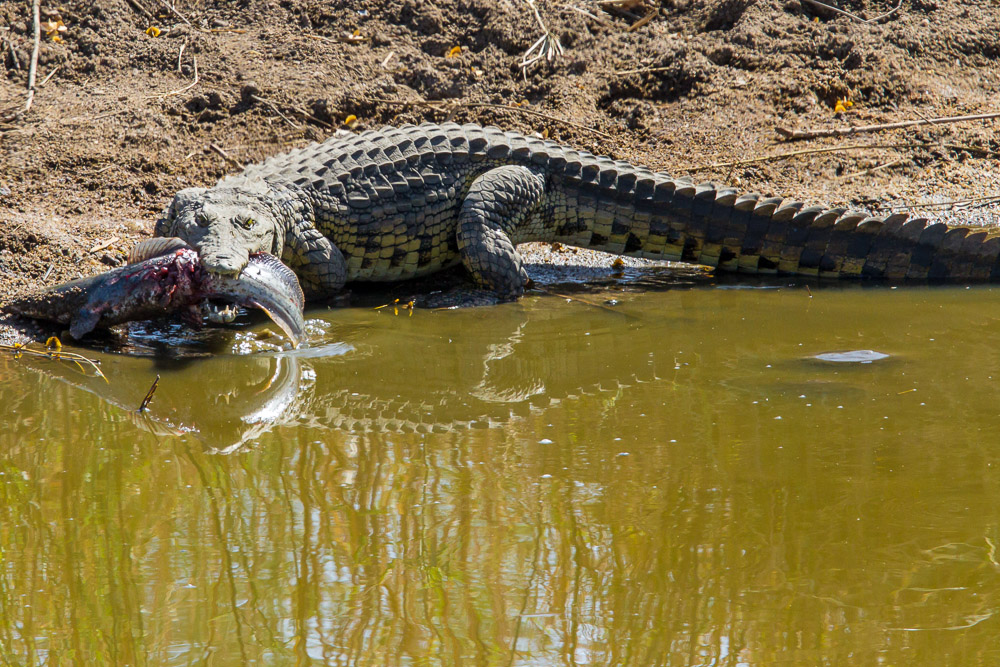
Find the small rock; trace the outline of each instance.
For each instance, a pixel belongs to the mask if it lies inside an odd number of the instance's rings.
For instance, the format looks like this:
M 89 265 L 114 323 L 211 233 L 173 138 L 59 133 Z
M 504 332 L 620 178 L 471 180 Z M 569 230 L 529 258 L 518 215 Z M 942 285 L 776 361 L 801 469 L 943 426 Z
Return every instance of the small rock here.
M 100 262 L 108 266 L 112 267 L 116 267 L 120 265 L 121 261 L 117 258 L 108 253 L 104 253 L 99 259 Z
M 249 105 L 254 103 L 253 97 L 260 97 L 260 90 L 254 82 L 247 82 L 240 88 L 240 100 L 242 104 Z

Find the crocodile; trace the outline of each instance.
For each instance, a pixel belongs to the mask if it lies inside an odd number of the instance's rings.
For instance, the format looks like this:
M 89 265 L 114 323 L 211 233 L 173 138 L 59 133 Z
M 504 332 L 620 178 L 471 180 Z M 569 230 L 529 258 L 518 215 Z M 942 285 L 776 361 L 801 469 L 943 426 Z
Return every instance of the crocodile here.
M 701 264 L 721 272 L 899 280 L 988 280 L 1000 278 L 1000 230 L 949 225 L 897 213 L 881 217 L 840 208 L 828 208 L 670 176 L 538 138 L 496 128 L 448 123 L 389 127 L 330 139 L 269 158 L 209 187 L 180 190 L 157 221 L 155 235 L 181 237 L 199 251 L 204 267 L 219 274 L 237 275 L 255 252 L 277 255 L 298 275 L 308 299 L 330 297 L 351 281 L 397 281 L 422 276 L 462 263 L 477 284 L 501 300 L 517 299 L 531 283 L 516 245 L 532 241 L 550 241 L 624 255 Z

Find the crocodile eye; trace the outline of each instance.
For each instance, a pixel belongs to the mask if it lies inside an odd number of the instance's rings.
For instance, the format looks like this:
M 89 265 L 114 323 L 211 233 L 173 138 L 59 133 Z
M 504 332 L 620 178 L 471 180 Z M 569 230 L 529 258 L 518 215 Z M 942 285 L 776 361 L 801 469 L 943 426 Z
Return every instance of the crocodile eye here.
M 248 216 L 237 216 L 234 220 L 237 224 L 245 229 L 249 229 L 253 228 L 256 223 L 254 219 Z

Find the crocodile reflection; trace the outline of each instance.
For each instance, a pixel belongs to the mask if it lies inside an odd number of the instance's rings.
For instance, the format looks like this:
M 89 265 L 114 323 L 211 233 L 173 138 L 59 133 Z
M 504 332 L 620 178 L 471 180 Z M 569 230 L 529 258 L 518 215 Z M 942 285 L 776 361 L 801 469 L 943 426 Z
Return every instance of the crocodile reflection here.
M 108 381 L 82 376 L 77 369 L 43 360 L 24 362 L 33 369 L 93 393 L 132 416 L 138 424 L 160 434 L 189 434 L 216 451 L 232 452 L 272 430 L 289 427 L 356 432 L 431 432 L 501 426 L 554 403 L 585 394 L 604 393 L 611 401 L 625 385 L 655 380 L 658 359 L 673 368 L 672 352 L 664 349 L 663 327 L 649 326 L 624 312 L 580 306 L 560 308 L 552 298 L 531 299 L 510 308 L 420 314 L 406 319 L 354 309 L 336 311 L 337 340 L 319 341 L 301 350 L 240 355 L 222 354 L 185 361 L 98 354 Z M 163 376 L 146 414 L 134 414 L 155 374 Z M 613 345 L 624 330 L 629 330 L 627 349 Z

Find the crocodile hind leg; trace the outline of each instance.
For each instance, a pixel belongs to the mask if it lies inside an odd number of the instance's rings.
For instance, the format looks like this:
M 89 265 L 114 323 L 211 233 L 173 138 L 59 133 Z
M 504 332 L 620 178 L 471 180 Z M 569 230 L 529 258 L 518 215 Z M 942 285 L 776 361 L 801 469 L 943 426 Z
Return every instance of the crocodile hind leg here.
M 544 179 L 524 166 L 507 165 L 485 172 L 473 182 L 461 208 L 457 230 L 457 244 L 463 264 L 477 283 L 503 299 L 514 299 L 522 295 L 529 279 L 521 258 L 508 234 L 512 230 L 525 228 L 528 220 L 536 211 L 544 193 Z

